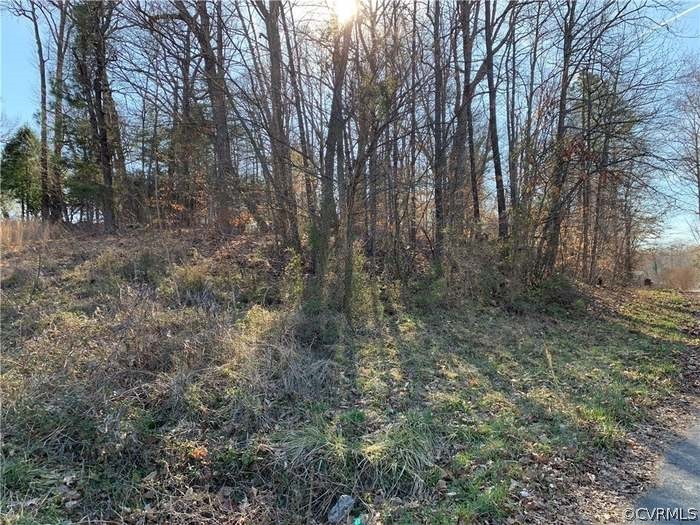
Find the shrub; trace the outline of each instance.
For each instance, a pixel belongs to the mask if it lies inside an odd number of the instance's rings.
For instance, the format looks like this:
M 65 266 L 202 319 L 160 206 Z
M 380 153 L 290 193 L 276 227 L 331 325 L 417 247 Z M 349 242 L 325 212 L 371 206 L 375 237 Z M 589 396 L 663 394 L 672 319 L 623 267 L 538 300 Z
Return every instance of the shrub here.
M 119 254 L 113 250 L 106 250 L 88 264 L 87 276 L 89 283 L 103 292 L 110 293 L 116 293 L 120 285 L 125 279 L 128 273 L 125 269 L 127 264 L 127 259 L 123 254 Z
M 149 248 L 143 248 L 131 256 L 126 253 L 110 249 L 103 252 L 91 263 L 89 263 L 87 275 L 89 282 L 103 288 L 106 292 L 115 292 L 122 283 L 128 282 L 148 284 L 154 286 L 158 284 L 167 271 L 168 261 L 161 255 Z
M 533 311 L 555 315 L 566 314 L 573 311 L 582 311 L 586 305 L 584 297 L 572 281 L 562 274 L 556 274 L 535 286 L 516 293 L 506 307 L 519 313 Z
M 353 248 L 354 249 L 353 262 L 353 277 L 352 282 L 350 315 L 353 323 L 373 325 L 383 316 L 383 306 L 379 298 L 379 284 L 378 279 L 366 271 L 367 262 L 364 253 L 360 244 L 356 243 Z
M 304 290 L 303 262 L 300 254 L 294 254 L 286 266 L 282 275 L 281 290 L 281 300 L 288 305 L 295 305 L 301 302 Z
M 318 348 L 330 346 L 335 344 L 341 340 L 347 328 L 347 322 L 343 315 L 339 312 L 329 309 L 325 309 L 317 310 L 315 309 L 311 312 L 304 310 L 300 311 L 297 315 L 294 334 L 296 339 L 301 346 L 312 348 Z
M 482 300 L 490 300 L 503 297 L 508 291 L 509 283 L 503 255 L 498 251 L 502 248 L 497 244 L 483 240 L 478 241 L 470 241 L 465 244 L 453 247 L 449 260 L 446 261 L 444 273 L 446 298 L 460 300 L 466 296 Z
M 8 276 L 2 275 L 2 279 L 0 286 L 2 289 L 15 288 L 22 288 L 33 280 L 33 276 L 30 270 L 23 268 L 15 268 L 13 272 Z
M 210 268 L 205 264 L 198 263 L 184 266 L 177 266 L 172 269 L 169 276 L 162 281 L 158 291 L 178 305 L 197 306 L 208 308 L 217 308 L 233 301 L 234 297 L 232 292 L 224 279 L 212 276 Z
M 148 248 L 138 251 L 128 265 L 124 270 L 127 277 L 132 280 L 149 284 L 156 285 L 165 273 L 167 266 L 167 261 L 160 255 Z
M 447 290 L 447 282 L 444 277 L 438 278 L 430 277 L 419 281 L 414 287 L 412 295 L 412 301 L 417 307 L 422 308 L 443 305 L 446 298 Z
M 689 266 L 684 267 L 670 268 L 663 272 L 662 276 L 662 281 L 667 287 L 683 290 L 691 290 L 697 287 L 698 283 L 700 280 L 699 270 L 695 267 Z

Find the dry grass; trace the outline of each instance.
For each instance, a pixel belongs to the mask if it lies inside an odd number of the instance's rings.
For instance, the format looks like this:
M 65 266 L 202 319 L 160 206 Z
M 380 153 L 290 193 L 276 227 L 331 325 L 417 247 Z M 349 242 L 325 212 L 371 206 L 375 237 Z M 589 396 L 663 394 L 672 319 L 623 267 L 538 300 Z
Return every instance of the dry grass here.
M 439 285 L 417 288 L 404 300 L 395 285 L 360 275 L 353 331 L 338 313 L 302 302 L 305 280 L 298 260 L 271 260 L 264 245 L 243 237 L 227 242 L 202 239 L 198 232 L 142 232 L 130 236 L 49 243 L 44 265 L 36 266 L 35 247 L 29 242 L 3 261 L 3 269 L 20 277 L 2 287 L 2 489 L 0 509 L 9 524 L 78 521 L 197 523 L 320 523 L 340 494 L 352 494 L 360 500 L 352 514 L 366 513 L 385 522 L 494 522 L 511 515 L 521 520 L 528 504 L 519 491 L 538 492 L 538 478 L 529 470 L 549 468 L 575 442 L 580 458 L 602 452 L 613 454 L 638 422 L 649 418 L 654 407 L 678 388 L 675 357 L 686 341 L 677 328 L 694 320 L 683 301 L 670 292 L 641 292 L 605 318 L 593 317 L 580 308 L 561 314 L 513 315 L 491 306 L 463 303 L 461 308 L 444 308 Z
M 700 270 L 694 266 L 687 266 L 683 267 L 671 268 L 663 272 L 661 276 L 662 282 L 667 287 L 682 290 L 693 290 L 697 288 L 700 280 Z
M 0 220 L 0 246 L 4 250 L 19 250 L 28 244 L 39 243 L 45 243 L 52 239 L 60 239 L 66 235 L 66 231 L 63 226 L 46 223 L 36 220 L 27 221 L 7 220 Z

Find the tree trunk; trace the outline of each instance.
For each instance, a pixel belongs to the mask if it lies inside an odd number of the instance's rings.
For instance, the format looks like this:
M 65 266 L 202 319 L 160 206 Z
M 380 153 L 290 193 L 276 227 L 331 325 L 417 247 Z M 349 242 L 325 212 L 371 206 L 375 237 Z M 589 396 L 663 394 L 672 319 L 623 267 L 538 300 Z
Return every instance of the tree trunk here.
M 445 220 L 444 215 L 443 188 L 444 184 L 445 149 L 443 144 L 444 132 L 444 84 L 442 58 L 442 42 L 441 7 L 440 0 L 434 0 L 433 25 L 433 35 L 434 81 L 434 116 L 433 129 L 434 151 L 433 167 L 434 185 L 435 249 L 434 257 L 436 265 L 440 266 L 443 253 Z
M 121 130 L 118 113 L 113 99 L 108 77 L 105 74 L 104 85 L 104 98 L 103 102 L 105 112 L 107 131 L 109 138 L 112 152 L 115 171 L 117 178 L 117 186 L 123 191 L 127 191 L 127 177 L 126 160 L 123 146 Z
M 279 14 L 283 3 L 276 0 L 270 0 L 269 7 L 265 8 L 264 4 L 258 3 L 264 16 L 269 46 L 270 66 L 271 100 L 270 139 L 271 143 L 273 178 L 279 204 L 280 222 L 283 229 L 281 233 L 286 245 L 298 251 L 301 247 L 298 228 L 295 197 L 293 193 L 289 140 L 284 126 L 282 100 L 282 55 L 279 30 Z
M 453 173 L 453 182 L 451 190 L 454 208 L 450 212 L 450 223 L 454 225 L 457 233 L 461 233 L 463 229 L 465 213 L 467 207 L 466 184 L 468 128 L 468 115 L 467 106 L 472 104 L 470 98 L 474 96 L 471 90 L 471 60 L 473 40 L 470 31 L 469 19 L 471 15 L 472 2 L 459 2 L 458 7 L 458 13 L 462 38 L 462 51 L 464 59 L 464 68 L 462 90 L 456 114 L 456 125 L 450 161 L 450 169 Z
M 40 176 L 41 198 L 41 216 L 43 221 L 47 221 L 51 219 L 51 194 L 48 153 L 47 97 L 46 64 L 41 37 L 39 29 L 38 15 L 36 10 L 37 6 L 35 0 L 30 0 L 29 4 L 30 8 L 30 18 L 33 24 L 34 34 L 37 51 L 40 80 Z
M 307 204 L 307 209 L 311 226 L 315 230 L 318 226 L 316 195 L 316 190 L 311 177 L 312 168 L 310 159 L 311 155 L 307 139 L 307 134 L 301 96 L 301 88 L 298 77 L 296 63 L 297 58 L 293 52 L 289 31 L 286 24 L 286 20 L 283 9 L 281 15 L 283 25 L 285 32 L 286 45 L 289 58 L 289 73 L 294 95 L 294 105 L 296 113 L 302 159 L 302 166 Z
M 410 159 L 409 174 L 410 172 L 409 185 L 409 200 L 408 204 L 409 208 L 409 242 L 412 253 L 416 250 L 417 232 L 416 188 L 416 183 L 417 140 L 416 139 L 417 129 L 416 106 L 416 91 L 417 73 L 416 60 L 411 60 L 411 90 L 409 98 L 410 102 L 410 132 L 409 139 Z M 413 0 L 412 25 L 411 56 L 415 57 L 417 50 L 417 0 Z
M 107 117 L 104 104 L 106 89 L 104 83 L 106 76 L 106 50 L 103 20 L 104 6 L 101 2 L 92 5 L 93 10 L 95 61 L 95 75 L 93 81 L 95 108 L 95 114 L 97 123 L 99 144 L 99 158 L 103 182 L 103 206 L 104 226 L 106 233 L 113 233 L 116 228 L 116 222 L 114 210 L 112 154 L 112 149 L 107 126 Z
M 508 236 L 508 223 L 502 170 L 497 127 L 496 102 L 497 95 L 494 76 L 493 35 L 494 30 L 493 17 L 494 14 L 491 9 L 491 1 L 485 1 L 485 13 L 486 23 L 485 34 L 489 107 L 489 132 L 490 136 L 497 195 L 498 225 L 498 232 L 499 238 L 503 239 Z M 494 10 L 495 12 L 496 6 L 494 1 Z
M 516 38 L 515 33 L 517 12 L 514 8 L 511 13 L 509 24 L 508 52 L 507 57 L 509 61 L 509 66 L 506 73 L 507 97 L 507 112 L 508 146 L 509 150 L 508 159 L 508 166 L 510 197 L 510 205 L 513 212 L 513 217 L 510 222 L 515 223 L 515 218 L 519 205 L 519 194 L 518 171 L 517 161 L 518 157 L 517 152 L 519 144 L 518 135 L 518 131 L 516 123 L 516 81 L 517 77 L 516 68 Z
M 325 267 L 331 232 L 337 226 L 337 220 L 333 176 L 336 148 L 342 148 L 342 131 L 343 127 L 342 114 L 342 90 L 344 83 L 349 51 L 352 24 L 348 23 L 341 33 L 337 36 L 333 52 L 333 59 L 334 73 L 331 111 L 325 143 L 325 152 L 321 186 L 322 197 L 321 210 L 320 236 L 316 267 L 322 277 L 325 272 Z
M 230 139 L 228 127 L 228 116 L 224 67 L 212 44 L 212 36 L 211 18 L 207 9 L 207 3 L 203 1 L 196 1 L 196 16 L 191 16 L 182 0 L 174 2 L 181 17 L 198 40 L 204 62 L 205 79 L 209 95 L 215 134 L 214 146 L 216 159 L 216 209 L 215 214 L 220 226 L 227 230 L 231 227 L 230 220 L 231 211 L 229 185 L 233 185 L 238 190 L 238 179 L 233 167 Z M 219 36 L 223 33 L 222 21 L 218 16 L 217 25 Z M 223 49 L 219 47 L 219 53 L 223 53 Z M 219 10 L 221 4 L 217 3 Z
M 557 151 L 554 172 L 554 183 L 549 211 L 545 224 L 543 235 L 543 239 L 546 244 L 541 257 L 541 269 L 544 274 L 551 273 L 554 268 L 559 248 L 561 224 L 563 217 L 562 194 L 567 176 L 567 160 L 565 156 L 565 147 L 566 117 L 570 76 L 570 66 L 572 54 L 573 36 L 573 31 L 575 20 L 576 0 L 568 0 L 567 5 L 567 11 L 564 23 L 564 32 L 563 59 L 556 134 L 556 145 Z
M 56 223 L 62 219 L 64 209 L 62 183 L 62 172 L 61 167 L 64 136 L 63 94 L 65 54 L 68 46 L 67 23 L 67 15 L 68 5 L 60 1 L 57 5 L 60 11 L 58 31 L 56 41 L 56 66 L 54 80 L 54 123 L 53 144 L 52 185 L 50 210 L 51 220 Z

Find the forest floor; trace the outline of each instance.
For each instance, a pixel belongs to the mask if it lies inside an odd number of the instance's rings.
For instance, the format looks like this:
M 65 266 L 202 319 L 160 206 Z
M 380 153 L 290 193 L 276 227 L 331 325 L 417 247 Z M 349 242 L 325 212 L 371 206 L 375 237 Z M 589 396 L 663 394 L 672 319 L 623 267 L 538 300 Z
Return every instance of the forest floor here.
M 700 390 L 700 301 L 672 291 L 580 289 L 580 297 L 566 308 L 511 308 L 467 300 L 445 303 L 430 285 L 386 283 L 359 276 L 357 317 L 350 328 L 342 316 L 303 302 L 303 272 L 296 259 L 275 261 L 265 243 L 243 235 L 224 242 L 194 232 L 140 231 L 112 237 L 73 236 L 3 249 L 1 342 L 2 456 L 0 515 L 6 523 L 108 522 L 112 523 L 323 523 L 342 494 L 354 497 L 347 523 L 623 523 L 623 512 L 653 480 L 653 462 L 690 425 Z

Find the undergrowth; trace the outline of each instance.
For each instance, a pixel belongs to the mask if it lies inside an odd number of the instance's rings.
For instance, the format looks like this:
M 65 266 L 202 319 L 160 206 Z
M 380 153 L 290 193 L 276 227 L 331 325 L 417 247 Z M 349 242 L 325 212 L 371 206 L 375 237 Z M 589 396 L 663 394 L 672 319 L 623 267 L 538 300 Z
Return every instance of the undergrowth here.
M 6 523 L 51 523 L 84 519 L 130 522 L 209 523 L 244 521 L 255 523 L 320 523 L 342 493 L 358 498 L 351 515 L 380 516 L 383 523 L 495 522 L 522 511 L 537 488 L 538 469 L 555 464 L 562 469 L 596 453 L 614 454 L 637 423 L 650 418 L 654 407 L 677 389 L 677 357 L 690 337 L 677 329 L 694 321 L 684 298 L 670 291 L 639 292 L 603 315 L 574 284 L 561 279 L 545 282 L 539 288 L 507 295 L 496 278 L 484 284 L 483 300 L 470 302 L 454 284 L 454 274 L 403 284 L 371 274 L 359 252 L 355 258 L 354 301 L 350 320 L 333 304 L 335 288 L 315 292 L 300 259 L 289 254 L 274 263 L 263 242 L 197 243 L 190 237 L 139 234 L 121 239 L 47 244 L 46 265 L 28 250 L 3 259 L 2 314 L 2 488 L 0 510 Z M 477 297 L 478 270 L 465 286 Z

